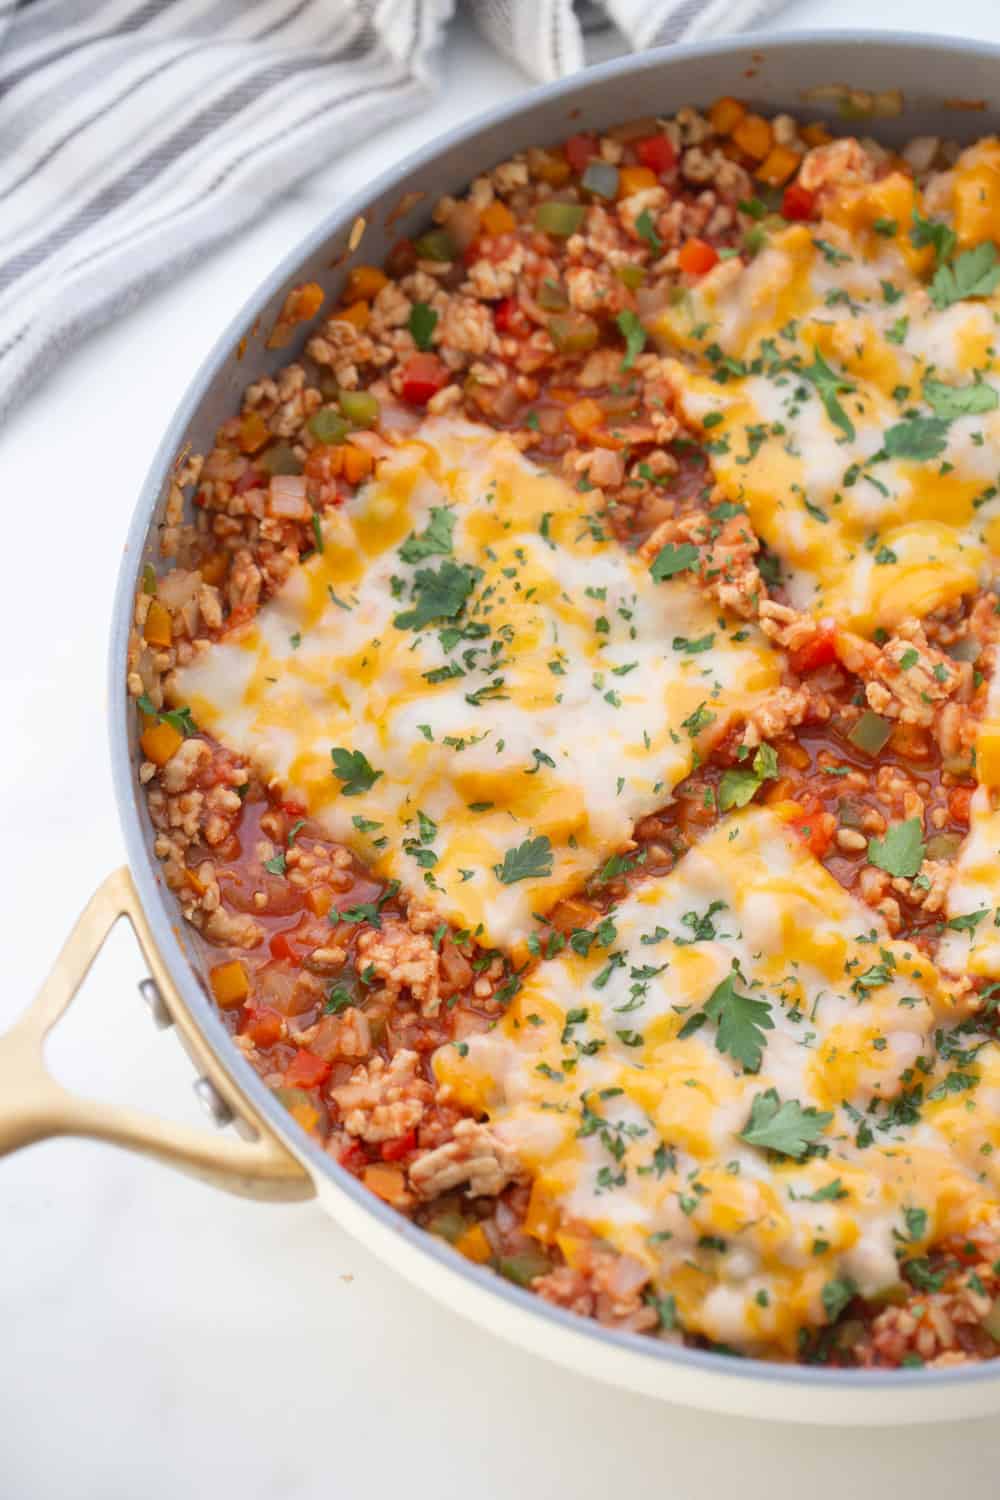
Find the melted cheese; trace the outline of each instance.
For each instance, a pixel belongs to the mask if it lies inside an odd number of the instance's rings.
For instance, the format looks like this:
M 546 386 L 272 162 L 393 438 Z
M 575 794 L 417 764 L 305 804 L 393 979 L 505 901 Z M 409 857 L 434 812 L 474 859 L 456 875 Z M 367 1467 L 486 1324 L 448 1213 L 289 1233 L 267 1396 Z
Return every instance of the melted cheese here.
M 995 980 L 1000 979 L 1000 674 L 995 672 L 990 682 L 986 718 L 979 727 L 976 749 L 976 772 L 980 783 L 970 803 L 969 832 L 961 847 L 947 896 L 946 915 L 951 926 L 943 935 L 938 951 L 938 963 L 950 972 Z
M 934 251 L 912 246 L 908 232 L 919 199 L 908 179 L 897 174 L 846 194 L 814 230 L 798 224 L 780 231 L 748 267 L 725 261 L 684 299 L 660 315 L 654 330 L 668 351 L 685 351 L 671 366 L 680 408 L 709 442 L 714 474 L 730 500 L 745 506 L 759 535 L 784 563 L 791 601 L 868 632 L 926 614 L 977 588 L 1000 553 L 1000 506 L 995 455 L 1000 444 L 1000 409 L 948 421 L 940 451 L 926 460 L 884 456 L 886 433 L 913 416 L 932 417 L 922 386 L 927 378 L 951 386 L 968 386 L 974 378 L 1000 392 L 1000 365 L 996 357 L 1000 295 L 934 308 L 924 285 Z M 989 192 L 990 224 L 1000 217 L 995 143 L 984 159 L 969 153 L 951 177 L 949 205 L 957 224 L 971 222 L 978 193 Z M 824 402 L 817 381 L 801 372 L 825 370 L 838 382 Z M 896 226 L 896 233 L 878 234 L 873 225 Z
M 799 1329 L 827 1321 L 822 1288 L 846 1277 L 871 1298 L 899 1284 L 897 1249 L 912 1254 L 950 1232 L 963 1232 L 988 1213 L 1000 1181 L 991 1148 L 1000 1146 L 1000 1115 L 969 1114 L 967 1101 L 917 1065 L 933 1051 L 933 1030 L 957 1019 L 952 996 L 931 963 L 905 943 L 889 939 L 878 916 L 842 889 L 771 810 L 753 808 L 720 823 L 667 877 L 644 882 L 613 912 L 613 928 L 584 956 L 569 950 L 535 970 L 495 1030 L 440 1049 L 433 1062 L 439 1083 L 463 1103 L 486 1113 L 535 1175 L 528 1226 L 540 1239 L 566 1246 L 581 1226 L 648 1266 L 660 1291 L 673 1293 L 683 1327 L 744 1349 L 795 1351 Z M 755 1099 L 772 1088 L 780 1098 L 830 1115 L 817 1140 L 822 1153 L 801 1162 L 766 1151 L 742 1139 Z M 770 1007 L 759 1072 L 744 1072 L 703 1007 L 736 969 L 736 991 Z M 1000 1053 L 989 1044 L 989 1078 L 1000 1077 Z
M 660 805 L 691 766 L 700 725 L 744 711 L 778 683 L 778 659 L 756 630 L 720 619 L 694 584 L 679 578 L 660 585 L 595 519 L 600 493 L 581 493 L 530 465 L 506 438 L 472 425 L 438 421 L 383 462 L 376 478 L 324 528 L 324 549 L 299 567 L 248 628 L 211 648 L 177 675 L 176 691 L 202 725 L 274 778 L 335 836 L 447 918 L 489 944 L 521 944 L 544 912 L 629 838 L 636 818 Z M 430 574 L 446 568 L 467 590 L 442 606 L 450 616 L 417 629 L 406 623 Z M 447 511 L 454 555 L 437 551 L 415 560 L 406 539 L 425 532 L 435 511 Z M 361 752 L 378 778 L 360 787 L 333 774 L 331 749 Z M 529 840 L 543 840 L 534 873 L 514 880 L 507 860 Z M 708 648 L 690 652 L 685 645 L 708 638 Z

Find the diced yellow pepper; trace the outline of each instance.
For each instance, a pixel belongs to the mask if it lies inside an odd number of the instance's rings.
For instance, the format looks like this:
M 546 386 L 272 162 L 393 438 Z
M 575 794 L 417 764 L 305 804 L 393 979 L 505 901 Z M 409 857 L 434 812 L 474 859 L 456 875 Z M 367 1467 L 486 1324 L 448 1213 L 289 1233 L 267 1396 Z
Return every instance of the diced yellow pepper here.
M 493 1253 L 488 1239 L 481 1225 L 477 1223 L 465 1230 L 455 1242 L 455 1247 L 464 1257 L 477 1264 L 483 1264 L 489 1261 Z
M 773 132 L 770 124 L 764 117 L 753 114 L 746 114 L 737 124 L 731 132 L 731 136 L 736 145 L 748 156 L 757 161 L 762 161 L 768 156 L 773 144 Z
M 512 212 L 505 204 L 498 200 L 494 200 L 483 210 L 480 216 L 480 224 L 484 232 L 490 235 L 496 235 L 512 232 L 516 227 L 516 220 Z
M 145 729 L 140 736 L 140 743 L 144 757 L 158 766 L 163 766 L 173 757 L 183 741 L 183 734 L 168 722 L 159 722 Z
M 384 286 L 388 284 L 388 278 L 384 272 L 377 267 L 366 265 L 354 267 L 348 274 L 343 292 L 343 301 L 349 304 L 364 300 L 370 302 Z
M 784 184 L 796 170 L 801 159 L 800 154 L 788 147 L 775 144 L 756 171 L 757 178 L 769 185 L 776 186 Z
M 555 187 L 563 186 L 569 179 L 571 172 L 570 164 L 562 152 L 544 150 L 540 148 L 529 148 L 527 155 L 527 163 L 529 171 L 533 177 Z
M 633 194 L 659 185 L 659 180 L 651 168 L 635 165 L 628 165 L 620 169 L 618 184 L 618 199 L 626 198 Z
M 226 1010 L 241 1006 L 248 996 L 250 991 L 249 977 L 243 964 L 238 960 L 233 960 L 210 969 L 209 980 L 213 996 L 220 1009 Z
M 723 96 L 718 99 L 709 111 L 709 122 L 716 133 L 724 136 L 732 134 L 735 127 L 746 114 L 746 106 L 738 100 L 730 96 Z
M 266 422 L 258 411 L 250 411 L 243 415 L 240 423 L 239 436 L 239 445 L 242 452 L 249 455 L 255 453 L 269 440 L 270 432 Z
M 992 787 L 1000 787 L 1000 721 L 984 721 L 979 728 L 976 743 L 976 774 L 980 783 Z
M 144 639 L 152 646 L 166 648 L 172 644 L 172 627 L 170 615 L 165 607 L 158 600 L 153 599 L 148 610 L 143 628 Z
M 293 1103 L 288 1111 L 301 1127 L 308 1132 L 313 1132 L 319 1121 L 319 1112 L 314 1106 L 304 1103 Z

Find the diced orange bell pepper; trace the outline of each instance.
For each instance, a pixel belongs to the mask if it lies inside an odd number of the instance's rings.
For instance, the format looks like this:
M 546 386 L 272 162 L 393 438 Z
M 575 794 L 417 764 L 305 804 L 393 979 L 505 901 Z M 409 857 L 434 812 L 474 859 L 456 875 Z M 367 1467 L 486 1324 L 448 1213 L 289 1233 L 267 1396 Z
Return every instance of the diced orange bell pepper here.
M 365 300 L 358 300 L 347 306 L 343 306 L 336 309 L 331 316 L 333 320 L 350 323 L 359 331 L 363 331 L 368 325 L 370 318 L 370 304 Z
M 722 96 L 711 107 L 708 117 L 711 127 L 717 134 L 725 136 L 731 135 L 735 127 L 746 114 L 746 106 L 738 100 L 730 96 Z
M 297 323 L 306 321 L 318 312 L 323 303 L 325 294 L 320 286 L 314 282 L 308 282 L 294 288 L 286 299 L 280 320 L 287 323 Z
M 244 414 L 240 422 L 239 437 L 239 444 L 241 451 L 245 454 L 253 454 L 263 447 L 270 437 L 270 432 L 266 422 L 259 412 L 251 411 Z
M 404 1173 L 399 1167 L 382 1163 L 373 1163 L 366 1166 L 362 1173 L 362 1181 L 367 1188 L 392 1206 L 404 1204 L 412 1200 L 406 1189 Z
M 147 643 L 155 647 L 169 648 L 172 643 L 172 625 L 170 616 L 166 608 L 158 600 L 153 599 L 147 612 L 143 628 L 143 636 Z
M 714 248 L 708 242 L 693 236 L 685 242 L 678 253 L 678 264 L 681 270 L 690 275 L 703 275 L 715 266 L 719 258 Z
M 619 172 L 618 187 L 618 199 L 625 198 L 633 194 L 659 185 L 657 176 L 649 167 L 637 165 L 630 165 L 621 168 Z
M 493 1253 L 488 1239 L 481 1225 L 476 1223 L 464 1231 L 455 1242 L 455 1247 L 464 1257 L 477 1264 L 483 1264 L 489 1261 Z
M 367 449 L 348 443 L 343 450 L 343 474 L 348 483 L 355 484 L 359 483 L 370 475 L 374 466 L 373 456 Z
M 748 156 L 757 161 L 762 161 L 768 156 L 773 144 L 773 132 L 770 124 L 764 117 L 753 114 L 746 114 L 736 125 L 731 132 L 731 136 L 736 145 Z
M 243 1004 L 250 992 L 250 982 L 245 968 L 241 961 L 233 960 L 210 969 L 209 980 L 213 996 L 219 1008 L 225 1010 L 237 1008 Z
M 144 730 L 140 737 L 140 743 L 144 757 L 158 766 L 163 766 L 171 759 L 183 742 L 183 735 L 173 726 L 165 721 L 152 725 Z
M 774 145 L 755 173 L 758 179 L 771 186 L 779 186 L 786 182 L 796 170 L 801 160 L 800 154 L 787 146 Z
M 493 200 L 482 212 L 480 216 L 480 224 L 483 231 L 490 235 L 498 235 L 513 232 L 516 227 L 516 220 L 512 212 L 505 204 L 498 200 Z
M 361 265 L 351 269 L 347 277 L 341 299 L 349 305 L 363 300 L 370 303 L 381 289 L 388 284 L 388 277 L 381 269 L 368 265 Z
M 567 409 L 566 417 L 576 433 L 582 435 L 590 433 L 593 429 L 604 425 L 606 413 L 595 398 L 585 397 L 573 402 Z

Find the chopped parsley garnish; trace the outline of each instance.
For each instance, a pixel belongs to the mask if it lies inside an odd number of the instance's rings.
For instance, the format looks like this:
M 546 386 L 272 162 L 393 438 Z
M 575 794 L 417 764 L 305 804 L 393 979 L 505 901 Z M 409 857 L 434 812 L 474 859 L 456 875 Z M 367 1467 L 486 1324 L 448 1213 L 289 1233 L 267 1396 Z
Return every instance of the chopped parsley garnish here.
M 629 309 L 624 309 L 617 317 L 617 325 L 626 342 L 626 353 L 622 363 L 622 369 L 629 369 L 634 363 L 636 358 L 643 350 L 646 340 L 646 333 L 636 313 Z
M 926 853 L 922 833 L 922 822 L 918 816 L 905 821 L 891 825 L 883 838 L 873 838 L 869 841 L 867 857 L 869 862 L 893 876 L 911 878 L 918 873 Z
M 693 567 L 697 564 L 699 555 L 697 546 L 687 542 L 677 546 L 668 542 L 657 554 L 650 566 L 650 574 L 657 583 Z
M 413 584 L 414 603 L 410 609 L 395 616 L 393 623 L 399 629 L 419 630 L 436 620 L 454 618 L 460 614 L 481 573 L 480 569 L 446 560 L 437 570 L 421 569 L 416 572 Z
M 358 796 L 370 790 L 374 784 L 383 774 L 380 770 L 375 770 L 362 752 L 338 747 L 330 749 L 333 763 L 333 775 L 344 783 L 341 789 L 343 796 Z
M 948 265 L 939 265 L 930 287 L 930 296 L 936 308 L 942 310 L 966 298 L 990 295 L 1000 283 L 1000 266 L 997 262 L 997 249 L 992 241 L 985 241 L 977 246 L 960 254 Z
M 814 386 L 832 423 L 840 429 L 849 440 L 855 440 L 855 429 L 853 423 L 837 398 L 840 393 L 854 392 L 855 387 L 845 376 L 834 371 L 826 362 L 817 350 L 812 365 L 803 368 L 801 372 Z
M 969 415 L 980 415 L 996 409 L 1000 403 L 1000 397 L 995 388 L 980 381 L 961 387 L 954 387 L 928 377 L 923 384 L 923 396 L 939 418 L 948 421 Z
M 795 1100 L 781 1101 L 776 1090 L 771 1088 L 756 1096 L 752 1104 L 750 1117 L 740 1136 L 749 1144 L 774 1151 L 800 1161 L 834 1118 L 832 1112 L 819 1111 L 811 1107 L 805 1109 Z
M 433 507 L 430 512 L 430 520 L 424 532 L 418 535 L 412 534 L 399 549 L 399 555 L 405 562 L 416 563 L 432 555 L 451 555 L 453 548 L 453 533 L 455 522 L 455 513 L 447 507 Z
M 542 835 L 528 840 L 517 846 L 506 851 L 503 864 L 494 866 L 494 871 L 501 883 L 508 885 L 527 879 L 543 878 L 552 875 L 552 852 L 549 837 Z
M 715 989 L 702 1010 L 688 1019 L 679 1034 L 682 1038 L 691 1035 L 706 1019 L 717 1024 L 716 1045 L 718 1052 L 730 1055 L 740 1062 L 747 1073 L 759 1072 L 766 1040 L 765 1031 L 774 1029 L 770 1003 L 737 992 L 738 975 L 732 972 Z

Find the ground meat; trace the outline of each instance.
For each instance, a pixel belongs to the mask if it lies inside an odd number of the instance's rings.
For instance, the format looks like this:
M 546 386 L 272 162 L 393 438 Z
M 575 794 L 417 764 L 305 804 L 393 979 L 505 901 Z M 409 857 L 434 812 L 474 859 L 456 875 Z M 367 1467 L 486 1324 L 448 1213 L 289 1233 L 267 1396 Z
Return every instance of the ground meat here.
M 339 1110 L 344 1128 L 349 1134 L 370 1142 L 381 1142 L 404 1136 L 418 1125 L 433 1097 L 433 1087 L 418 1074 L 419 1059 L 416 1053 L 404 1050 L 396 1052 L 388 1064 L 378 1055 L 369 1064 L 357 1067 L 346 1084 L 329 1088 L 329 1097 Z
M 405 988 L 411 993 L 425 1015 L 434 1015 L 440 1003 L 439 955 L 426 932 L 415 932 L 403 921 L 386 920 L 380 929 L 367 929 L 358 937 L 358 951 L 361 964 L 372 966 L 375 976 L 383 981 L 390 996 L 395 997 Z
M 417 1158 L 410 1167 L 409 1176 L 413 1187 L 422 1198 L 431 1199 L 460 1185 L 472 1196 L 496 1195 L 521 1172 L 517 1156 L 499 1140 L 488 1127 L 464 1118 L 455 1125 L 453 1139 Z
M 708 591 L 726 608 L 743 618 L 754 618 L 765 591 L 754 559 L 759 550 L 759 542 L 745 516 L 733 516 L 720 523 L 699 511 L 675 519 L 664 521 L 640 548 L 643 557 L 650 562 L 668 542 L 678 546 L 688 542 L 698 547 L 697 575 Z

